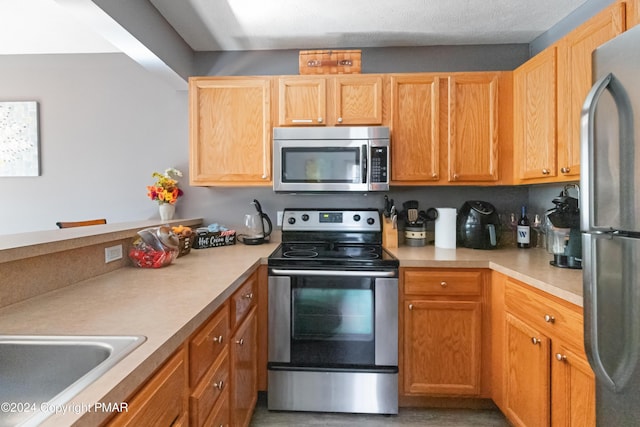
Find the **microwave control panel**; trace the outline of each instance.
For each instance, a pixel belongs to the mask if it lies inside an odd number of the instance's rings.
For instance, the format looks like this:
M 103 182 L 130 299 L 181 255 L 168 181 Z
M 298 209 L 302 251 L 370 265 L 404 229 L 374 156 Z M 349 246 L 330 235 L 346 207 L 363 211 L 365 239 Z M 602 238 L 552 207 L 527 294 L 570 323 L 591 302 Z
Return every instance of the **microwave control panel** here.
M 371 154 L 370 175 L 372 183 L 388 183 L 388 147 L 378 147 L 374 146 L 370 148 Z

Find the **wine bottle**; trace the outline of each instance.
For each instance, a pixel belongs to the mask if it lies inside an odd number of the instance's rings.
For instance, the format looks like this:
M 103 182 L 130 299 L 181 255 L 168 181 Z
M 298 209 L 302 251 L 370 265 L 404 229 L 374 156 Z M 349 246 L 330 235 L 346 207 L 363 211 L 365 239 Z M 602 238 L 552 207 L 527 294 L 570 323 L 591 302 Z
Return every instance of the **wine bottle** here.
M 521 215 L 517 225 L 517 244 L 518 248 L 530 248 L 530 243 L 531 229 L 529 220 L 526 214 L 526 207 L 522 205 Z

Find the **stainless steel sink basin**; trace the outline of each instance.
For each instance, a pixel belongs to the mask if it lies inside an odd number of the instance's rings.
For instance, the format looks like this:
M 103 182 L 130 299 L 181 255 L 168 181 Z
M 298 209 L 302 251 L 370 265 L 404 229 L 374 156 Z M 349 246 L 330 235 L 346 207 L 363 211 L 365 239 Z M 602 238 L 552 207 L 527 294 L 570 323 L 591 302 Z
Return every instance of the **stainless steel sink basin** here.
M 22 335 L 14 336 L 0 335 L 0 405 L 0 427 L 21 425 L 26 426 L 37 425 L 57 410 L 65 410 L 64 405 L 83 389 L 102 375 L 120 360 L 146 340 L 145 336 L 50 336 Z

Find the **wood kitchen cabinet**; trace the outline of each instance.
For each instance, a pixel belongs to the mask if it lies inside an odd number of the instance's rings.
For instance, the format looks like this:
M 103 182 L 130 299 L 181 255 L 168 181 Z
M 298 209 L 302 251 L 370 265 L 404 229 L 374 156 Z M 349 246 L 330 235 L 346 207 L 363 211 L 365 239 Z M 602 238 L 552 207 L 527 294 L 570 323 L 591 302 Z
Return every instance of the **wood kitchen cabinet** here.
M 606 8 L 602 11 L 563 38 L 558 44 L 559 105 L 558 116 L 558 167 L 561 180 L 577 180 L 580 176 L 580 116 L 584 101 L 592 85 L 592 52 L 599 46 L 625 31 L 626 27 L 625 14 L 625 3 L 616 3 Z
M 173 425 L 188 425 L 187 398 L 188 393 L 187 352 L 181 347 L 153 376 L 128 402 L 128 410 L 117 415 L 108 422 L 108 426 Z
M 232 339 L 230 352 L 231 366 L 231 393 L 230 397 L 231 425 L 236 426 L 249 426 L 257 398 L 257 309 L 253 307 L 237 330 Z
M 557 46 L 551 46 L 518 68 L 514 72 L 514 165 L 516 178 L 522 180 L 555 178 L 557 174 L 556 168 L 557 160 Z
M 419 73 L 421 74 L 391 74 L 390 79 L 390 120 L 389 124 L 391 135 L 391 182 L 396 185 L 420 185 L 426 183 L 439 182 L 440 176 L 440 76 L 435 74 Z
M 391 184 L 396 185 L 418 185 L 481 184 L 507 182 L 511 180 L 511 95 L 511 73 L 497 72 L 439 74 L 437 73 L 391 74 L 389 78 L 391 146 Z
M 278 126 L 329 126 L 352 125 L 381 125 L 383 121 L 383 76 L 374 74 L 360 75 L 314 76 L 282 76 L 278 78 L 278 96 L 277 119 Z
M 595 426 L 595 379 L 583 352 L 582 327 L 582 314 L 580 308 L 527 286 L 513 279 L 507 279 L 504 289 L 505 315 L 503 349 L 503 381 L 502 396 L 495 401 L 515 426 Z
M 514 71 L 514 175 L 517 182 L 528 183 L 575 181 L 580 179 L 580 114 L 586 96 L 592 85 L 592 65 L 591 56 L 594 49 L 625 30 L 625 2 L 618 2 L 608 7 L 578 27 L 560 40 L 531 59 Z
M 448 149 L 448 181 L 453 182 L 489 182 L 498 180 L 499 142 L 498 121 L 500 114 L 498 98 L 499 84 L 499 73 L 458 73 L 447 78 L 448 90 L 448 131 L 447 135 Z
M 486 392 L 489 382 L 483 369 L 490 355 L 488 349 L 488 310 L 484 308 L 486 300 L 485 272 L 481 270 L 455 270 L 404 268 L 401 272 L 401 345 L 400 350 L 401 396 L 445 396 L 488 397 Z
M 196 186 L 242 186 L 249 185 L 262 186 L 271 185 L 271 136 L 272 132 L 271 115 L 271 77 L 191 77 L 189 81 L 190 133 L 190 184 Z

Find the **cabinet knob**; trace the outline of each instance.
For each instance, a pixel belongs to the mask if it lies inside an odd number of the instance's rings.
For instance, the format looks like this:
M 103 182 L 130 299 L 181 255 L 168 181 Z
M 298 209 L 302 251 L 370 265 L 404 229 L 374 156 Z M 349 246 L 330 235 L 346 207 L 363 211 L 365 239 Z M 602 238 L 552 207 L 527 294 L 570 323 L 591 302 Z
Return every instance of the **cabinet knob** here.
M 244 342 L 244 339 L 242 338 L 238 340 L 236 340 L 236 344 L 241 345 L 239 346 L 243 346 Z
M 535 337 L 531 337 L 533 338 L 531 340 L 534 345 L 539 345 L 541 342 L 541 340 Z
M 338 123 L 342 123 L 343 122 L 343 118 L 341 117 L 340 116 L 337 120 Z
M 453 174 L 453 180 L 457 180 L 459 179 L 459 175 L 457 174 Z
M 554 323 L 555 321 L 555 317 L 551 315 L 547 314 L 544 317 L 545 322 L 550 323 Z
M 448 283 L 446 281 L 442 281 L 440 284 L 442 288 L 443 287 L 444 288 L 448 286 Z
M 253 293 L 251 292 L 249 293 L 248 293 L 242 296 L 245 298 L 248 299 L 252 299 L 253 297 Z
M 570 172 L 572 170 L 568 167 L 562 167 L 561 170 L 562 173 L 566 173 L 565 174 Z
M 432 173 L 432 177 L 434 180 L 438 179 L 438 174 L 436 173 Z
M 317 121 L 319 122 L 317 123 L 322 123 L 323 122 L 323 118 L 322 117 L 318 117 Z
M 550 170 L 545 168 L 542 169 L 542 174 L 544 175 L 548 175 L 550 174 Z
M 557 360 L 561 362 L 565 362 L 567 360 L 567 356 L 559 353 L 558 352 L 555 356 Z
M 214 337 L 212 338 L 213 342 L 221 344 L 223 343 L 223 337 L 221 334 L 220 336 Z
M 413 310 L 413 304 L 409 304 L 408 308 L 410 309 L 408 310 Z
M 263 179 L 267 179 L 269 177 L 265 174 L 264 174 L 260 177 Z
M 221 380 L 218 382 L 213 383 L 213 387 L 219 389 L 217 390 L 222 390 L 224 385 L 224 382 L 225 381 Z

